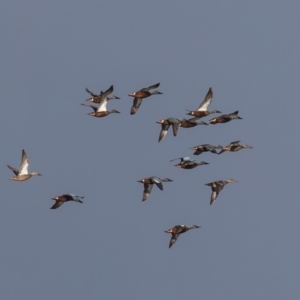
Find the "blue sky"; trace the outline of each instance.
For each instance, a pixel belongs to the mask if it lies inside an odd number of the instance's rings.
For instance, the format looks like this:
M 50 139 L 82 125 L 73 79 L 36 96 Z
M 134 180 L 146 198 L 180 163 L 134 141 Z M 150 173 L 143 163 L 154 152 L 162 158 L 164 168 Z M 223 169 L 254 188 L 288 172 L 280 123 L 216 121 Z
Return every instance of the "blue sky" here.
M 1 244 L 0 250 L 1 284 L 0 295 L 2 299 L 116 299 L 245 299 L 297 299 L 299 295 L 300 262 L 298 177 L 299 171 L 298 144 L 299 84 L 299 3 L 295 1 L 189 1 L 157 1 L 145 2 L 129 0 L 112 2 L 108 1 L 7 1 L 0 4 L 1 58 L 1 88 L 2 104 L 0 123 L 2 142 L 0 179 L 2 183 Z M 244 120 L 180 130 L 175 138 L 170 131 L 161 143 L 157 143 L 160 127 L 155 121 L 170 117 L 184 117 L 187 109 L 196 109 L 210 86 L 215 91 L 211 108 L 227 113 L 237 110 Z M 175 167 L 169 161 L 176 157 L 193 155 L 190 147 L 206 143 L 226 145 L 235 140 L 252 145 L 255 149 L 217 155 L 206 153 L 194 158 L 206 161 L 210 164 L 186 171 Z M 112 83 L 120 100 L 111 100 L 107 106 L 122 112 L 100 119 L 88 116 L 89 108 L 80 106 L 88 97 L 86 87 L 96 92 L 107 89 Z M 22 148 L 27 151 L 30 162 L 29 170 L 44 174 L 24 182 L 9 182 L 12 173 L 5 165 L 19 166 Z M 145 99 L 136 115 L 129 114 L 133 99 L 128 94 L 157 82 L 161 83 L 159 90 L 164 94 Z M 143 186 L 136 180 L 153 175 L 172 178 L 174 182 L 164 183 L 164 192 L 154 187 L 148 200 L 142 203 Z M 182 235 L 172 248 L 168 249 L 170 236 L 163 231 L 177 224 L 196 224 L 202 227 Z M 227 185 L 213 205 L 209 206 L 210 190 L 204 183 L 233 177 L 239 183 Z M 83 204 L 67 203 L 57 210 L 48 209 L 53 205 L 52 197 L 65 193 L 74 193 L 85 197 Z

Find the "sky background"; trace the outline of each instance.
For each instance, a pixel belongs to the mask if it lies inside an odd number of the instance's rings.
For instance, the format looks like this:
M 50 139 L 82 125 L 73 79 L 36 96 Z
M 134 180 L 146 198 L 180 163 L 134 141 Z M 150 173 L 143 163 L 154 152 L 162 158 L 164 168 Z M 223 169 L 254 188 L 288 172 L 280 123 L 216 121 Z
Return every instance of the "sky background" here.
M 1 92 L 0 129 L 1 139 L 0 178 L 2 189 L 0 221 L 0 298 L 13 300 L 84 299 L 204 299 L 208 300 L 299 299 L 300 261 L 299 215 L 300 203 L 298 195 L 299 175 L 299 145 L 300 77 L 299 1 L 156 1 L 19 1 L 1 1 L 0 8 L 1 55 L 0 60 Z M 157 142 L 161 126 L 155 121 L 170 117 L 186 117 L 186 109 L 196 109 L 210 87 L 214 89 L 214 97 L 210 107 L 229 114 L 237 109 L 244 120 L 180 130 L 175 138 L 170 131 L 161 143 Z M 189 170 L 174 168 L 173 158 L 193 155 L 190 147 L 206 143 L 226 145 L 235 140 L 251 145 L 255 149 L 219 155 L 207 153 L 193 158 L 206 161 L 208 165 Z M 79 105 L 88 98 L 85 87 L 97 93 L 108 88 L 112 83 L 120 100 L 111 100 L 107 107 L 122 112 L 99 119 L 86 115 L 92 110 Z M 5 165 L 19 166 L 23 147 L 27 152 L 30 162 L 29 171 L 38 171 L 44 175 L 25 182 L 8 181 L 13 174 Z M 158 82 L 162 83 L 158 90 L 164 94 L 145 99 L 136 115 L 129 115 L 133 99 L 128 94 Z M 174 182 L 164 183 L 164 192 L 155 187 L 147 201 L 142 202 L 143 185 L 135 181 L 153 175 L 172 178 Z M 177 224 L 195 224 L 202 227 L 183 234 L 172 248 L 168 248 L 170 235 L 163 232 Z M 227 185 L 213 205 L 209 205 L 211 190 L 204 183 L 227 178 L 235 178 L 239 183 Z M 64 193 L 74 193 L 85 197 L 83 204 L 67 203 L 55 211 L 48 209 L 54 204 L 51 198 Z

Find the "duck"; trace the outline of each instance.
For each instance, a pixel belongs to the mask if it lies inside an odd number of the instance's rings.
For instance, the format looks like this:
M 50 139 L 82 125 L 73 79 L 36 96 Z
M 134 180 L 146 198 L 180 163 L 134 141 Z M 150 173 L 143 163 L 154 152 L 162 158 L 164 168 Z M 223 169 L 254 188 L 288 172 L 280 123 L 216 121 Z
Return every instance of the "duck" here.
M 196 117 L 194 118 L 187 119 L 183 118 L 178 118 L 179 123 L 180 122 L 179 126 L 183 128 L 190 128 L 200 125 L 209 125 L 203 121 L 197 121 L 201 118 L 197 117 Z
M 196 167 L 201 165 L 205 165 L 209 164 L 209 163 L 202 161 L 197 162 L 195 161 L 190 159 L 190 157 L 181 157 L 183 158 L 172 159 L 170 162 L 174 161 L 178 159 L 180 159 L 180 163 L 176 164 L 175 166 L 179 168 L 188 169 L 192 169 Z
M 216 150 L 214 149 L 222 149 L 222 146 L 220 145 L 216 145 L 216 146 L 208 144 L 202 144 L 204 145 L 200 145 L 190 148 L 196 152 L 192 153 L 195 155 L 199 155 L 203 153 L 204 152 L 210 152 L 216 154 L 218 154 Z
M 136 113 L 138 110 L 141 104 L 143 99 L 148 97 L 152 95 L 159 94 L 164 94 L 156 90 L 152 91 L 150 91 L 158 87 L 159 87 L 160 83 L 158 83 L 153 85 L 132 93 L 128 96 L 134 97 L 133 104 L 131 108 L 130 114 L 132 115 Z
M 120 98 L 114 95 L 109 95 L 113 92 L 114 88 L 112 84 L 105 92 L 101 91 L 99 95 L 96 94 L 92 92 L 87 88 L 85 89 L 92 97 L 86 100 L 87 101 L 95 103 L 100 103 L 103 99 L 107 98 L 107 100 L 116 99 L 120 99 Z
M 15 175 L 14 177 L 10 178 L 10 180 L 19 181 L 25 181 L 29 179 L 33 176 L 39 176 L 43 175 L 37 172 L 28 173 L 29 161 L 28 157 L 24 149 L 22 149 L 22 154 L 21 163 L 19 169 L 14 168 L 9 165 L 6 166 L 13 171 Z
M 153 187 L 153 184 L 157 184 L 155 185 L 161 190 L 163 190 L 163 187 L 162 182 L 170 182 L 174 181 L 168 178 L 161 178 L 156 176 L 152 176 L 150 177 L 144 178 L 140 180 L 136 181 L 144 184 L 143 198 L 142 201 L 143 201 L 147 200 L 150 194 Z
M 246 144 L 244 145 L 239 144 L 240 141 L 235 141 L 233 142 L 232 142 L 228 145 L 224 147 L 222 147 L 222 150 L 217 154 L 220 154 L 227 151 L 234 152 L 236 152 L 242 149 L 253 149 L 253 147 L 249 145 Z
M 187 110 L 190 111 L 186 114 L 193 116 L 201 118 L 209 115 L 215 113 L 221 113 L 220 111 L 216 110 L 209 111 L 207 110 L 209 105 L 211 104 L 213 96 L 213 91 L 211 87 L 210 87 L 204 99 L 201 103 L 197 109 L 198 110 L 191 111 Z
M 161 130 L 159 136 L 158 142 L 162 141 L 165 137 L 167 133 L 170 126 L 172 126 L 173 131 L 173 135 L 176 136 L 178 131 L 179 125 L 180 127 L 180 122 L 177 118 L 171 117 L 172 118 L 162 119 L 155 123 L 161 124 Z
M 169 247 L 170 249 L 177 240 L 180 234 L 184 233 L 190 230 L 191 229 L 200 228 L 200 226 L 196 225 L 175 225 L 174 227 L 165 231 L 164 232 L 172 234 L 169 245 Z
M 234 179 L 230 179 L 226 180 L 222 180 L 216 181 L 210 183 L 204 184 L 211 187 L 212 191 L 210 203 L 211 206 L 214 203 L 220 192 L 225 186 L 226 184 L 230 183 L 234 183 L 238 182 Z
M 91 107 L 94 111 L 88 114 L 88 115 L 99 118 L 107 116 L 112 113 L 120 113 L 120 112 L 114 109 L 110 110 L 107 110 L 107 102 L 112 99 L 121 99 L 117 97 L 112 95 L 113 96 L 109 96 L 107 93 L 107 90 L 106 92 L 102 92 L 100 93 L 101 101 L 99 97 L 99 101 L 98 106 L 83 103 L 80 105 Z M 111 89 L 112 88 L 108 89 L 111 90 Z
M 81 203 L 83 203 L 84 202 L 80 199 L 84 199 L 84 196 L 78 196 L 74 194 L 62 194 L 64 195 L 57 196 L 51 199 L 56 201 L 54 205 L 50 208 L 52 209 L 56 209 L 60 207 L 64 202 L 73 201 Z
M 242 118 L 238 116 L 238 112 L 240 111 L 236 111 L 234 112 L 226 115 L 222 115 L 216 118 L 214 118 L 210 120 L 210 124 L 225 123 L 226 123 L 232 120 L 237 119 L 242 119 Z

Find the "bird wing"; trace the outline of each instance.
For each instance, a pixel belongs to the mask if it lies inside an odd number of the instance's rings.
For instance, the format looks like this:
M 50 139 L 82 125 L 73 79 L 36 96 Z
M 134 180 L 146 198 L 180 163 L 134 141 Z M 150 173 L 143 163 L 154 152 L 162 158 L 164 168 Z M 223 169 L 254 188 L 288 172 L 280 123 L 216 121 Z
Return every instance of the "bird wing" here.
M 177 136 L 177 134 L 180 123 L 172 123 L 173 135 L 176 136 Z
M 24 149 L 22 149 L 22 159 L 19 169 L 19 175 L 21 175 L 28 174 L 28 170 L 29 162 L 28 157 Z
M 170 249 L 172 246 L 177 240 L 179 236 L 179 234 L 175 234 L 173 232 L 170 240 L 169 247 Z
M 212 205 L 225 185 L 222 181 L 220 181 L 216 183 L 215 186 L 212 186 L 212 190 L 211 199 L 210 205 Z
M 235 142 L 231 142 L 230 145 L 231 146 L 235 146 L 239 145 L 239 142 L 241 141 L 233 141 Z
M 143 199 L 142 201 L 148 200 L 147 199 L 149 196 L 153 187 L 153 184 L 148 184 L 144 183 L 144 186 Z
M 52 209 L 56 209 L 60 207 L 64 202 L 62 201 L 55 201 L 55 204 L 50 208 Z
M 12 170 L 15 174 L 17 177 L 19 173 L 19 169 L 18 171 L 17 169 L 12 167 L 8 165 L 7 166 L 8 168 Z
M 160 83 L 158 83 L 156 84 L 151 86 L 141 89 L 141 91 L 148 91 L 152 89 L 156 89 L 155 88 L 159 87 Z
M 87 88 L 85 89 L 87 93 L 89 93 L 92 97 L 96 97 L 100 96 L 92 92 Z
M 209 90 L 206 95 L 204 100 L 202 101 L 197 110 L 198 111 L 207 111 L 207 109 L 210 104 L 212 100 L 213 94 L 212 88 L 209 88 Z
M 139 98 L 135 97 L 133 101 L 133 106 L 131 108 L 131 115 L 136 113 L 138 110 L 142 102 L 142 98 Z
M 152 180 L 157 186 L 160 190 L 163 190 L 163 186 L 161 180 L 157 177 L 152 177 Z
M 160 178 L 159 177 L 160 181 L 165 182 L 171 182 L 174 181 L 168 178 Z
M 112 93 L 114 89 L 113 85 L 112 85 L 104 92 L 101 91 L 101 95 L 104 99 L 105 98 L 110 94 Z
M 103 98 L 100 100 L 100 101 L 96 111 L 98 112 L 103 111 L 107 111 L 107 107 L 105 106 L 107 106 L 107 102 L 108 102 L 107 96 Z
M 171 125 L 167 125 L 163 124 L 161 125 L 161 129 L 158 142 L 160 142 L 166 135 L 170 126 Z
M 80 105 L 91 107 L 94 111 L 95 113 L 97 110 L 97 106 L 92 105 L 83 103 Z

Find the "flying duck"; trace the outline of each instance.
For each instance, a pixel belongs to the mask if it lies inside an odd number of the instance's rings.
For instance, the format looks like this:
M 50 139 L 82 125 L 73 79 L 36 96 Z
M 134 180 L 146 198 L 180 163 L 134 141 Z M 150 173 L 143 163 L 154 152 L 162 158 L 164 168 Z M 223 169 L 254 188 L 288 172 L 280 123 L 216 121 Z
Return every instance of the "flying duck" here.
M 146 178 L 136 181 L 144 184 L 143 198 L 142 201 L 146 201 L 149 196 L 153 187 L 153 184 L 157 184 L 155 185 L 161 190 L 163 190 L 163 187 L 162 182 L 170 182 L 174 181 L 168 178 L 162 178 L 155 176 L 153 176 L 151 177 Z
M 158 94 L 162 94 L 162 93 L 156 90 L 152 91 L 151 90 L 156 88 L 159 87 L 160 83 L 157 83 L 157 84 L 144 88 L 136 92 L 129 94 L 129 96 L 134 97 L 133 104 L 132 108 L 131 106 L 131 110 L 130 114 L 132 115 L 135 114 L 138 110 L 141 104 L 143 99 L 148 97 L 152 95 Z
M 37 172 L 28 173 L 29 161 L 28 157 L 24 149 L 22 149 L 22 160 L 20 165 L 19 170 L 8 165 L 7 165 L 9 169 L 11 169 L 15 174 L 15 176 L 11 178 L 10 179 L 10 180 L 19 181 L 24 181 L 29 179 L 33 176 L 39 176 L 43 175 Z
M 167 233 L 168 233 L 172 234 L 169 245 L 169 248 L 171 248 L 174 243 L 175 243 L 179 236 L 179 235 L 188 231 L 191 229 L 198 228 L 200 228 L 200 226 L 194 225 L 189 225 L 191 226 L 185 225 L 177 225 L 172 228 L 165 231 Z

